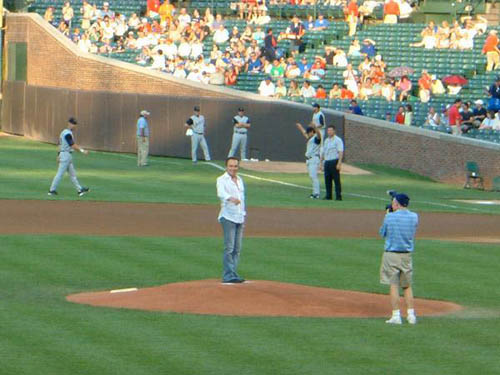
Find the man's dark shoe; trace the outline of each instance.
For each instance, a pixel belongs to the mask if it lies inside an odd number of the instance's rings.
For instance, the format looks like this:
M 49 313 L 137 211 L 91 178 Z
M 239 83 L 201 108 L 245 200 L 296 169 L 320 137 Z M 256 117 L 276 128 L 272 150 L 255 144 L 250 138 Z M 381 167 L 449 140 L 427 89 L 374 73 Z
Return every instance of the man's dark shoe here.
M 49 191 L 48 194 L 49 196 L 53 196 L 58 195 L 57 191 L 53 190 L 55 191 Z
M 338 201 L 342 201 L 342 197 L 338 197 L 334 200 Z

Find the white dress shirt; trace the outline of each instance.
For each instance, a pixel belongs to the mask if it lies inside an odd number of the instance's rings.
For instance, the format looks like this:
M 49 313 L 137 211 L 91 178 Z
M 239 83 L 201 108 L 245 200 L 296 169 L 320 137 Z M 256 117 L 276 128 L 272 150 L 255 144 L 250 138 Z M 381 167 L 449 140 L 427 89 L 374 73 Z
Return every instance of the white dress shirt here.
M 242 180 L 238 175 L 235 183 L 227 172 L 217 178 L 217 195 L 221 202 L 221 209 L 218 218 L 219 222 L 223 218 L 238 224 L 243 224 L 246 215 L 245 206 L 244 185 Z M 239 200 L 241 204 L 235 204 L 228 199 L 232 197 Z

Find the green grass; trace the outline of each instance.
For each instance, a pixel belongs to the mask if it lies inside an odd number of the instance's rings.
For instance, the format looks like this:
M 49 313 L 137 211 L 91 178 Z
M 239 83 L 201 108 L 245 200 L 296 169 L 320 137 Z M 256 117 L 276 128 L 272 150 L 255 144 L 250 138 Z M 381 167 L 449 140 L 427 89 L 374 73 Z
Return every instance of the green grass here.
M 66 302 L 65 295 L 82 291 L 151 286 L 172 282 L 221 277 L 221 238 L 153 238 L 37 235 L 0 236 L 0 375 L 135 374 L 203 375 L 360 374 L 500 374 L 498 336 L 500 328 L 499 245 L 418 240 L 415 257 L 415 294 L 419 297 L 458 302 L 467 308 L 462 313 L 440 317 L 422 317 L 417 326 L 388 327 L 381 319 L 252 318 L 205 316 L 90 307 Z M 240 271 L 244 277 L 387 294 L 387 288 L 378 284 L 378 270 L 382 248 L 382 240 L 325 239 L 245 238 Z M 91 153 L 88 157 L 74 155 L 80 182 L 93 188 L 90 195 L 78 199 L 67 177 L 61 183 L 57 200 L 82 200 L 203 204 L 218 204 L 215 195 L 215 179 L 222 171 L 202 163 L 194 167 L 189 160 L 153 157 L 151 168 L 137 169 L 134 154 Z M 500 194 L 468 190 L 455 186 L 437 183 L 402 170 L 366 165 L 373 175 L 342 177 L 346 200 L 340 203 L 313 201 L 307 198 L 309 190 L 245 177 L 247 188 L 247 202 L 250 206 L 361 209 L 381 209 L 388 200 L 384 190 L 392 188 L 409 193 L 414 211 L 439 211 L 500 214 L 500 207 L 462 204 L 453 199 L 500 199 Z M 45 195 L 57 168 L 55 146 L 15 137 L 0 137 L 0 199 L 52 199 Z M 310 187 L 307 174 L 284 174 L 241 171 L 250 175 Z
M 500 199 L 500 193 L 465 190 L 458 186 L 438 183 L 406 171 L 370 165 L 364 165 L 365 169 L 372 171 L 374 175 L 362 176 L 343 176 L 344 202 L 325 202 L 308 199 L 310 182 L 306 174 L 261 173 L 241 170 L 250 175 L 299 185 L 307 188 L 292 187 L 245 177 L 248 204 L 252 206 L 285 207 L 327 207 L 343 209 L 382 209 L 389 200 L 385 193 L 388 188 L 408 193 L 412 199 L 412 209 L 419 211 L 439 211 L 500 214 L 500 206 L 473 205 L 453 201 L 457 199 Z M 79 179 L 82 185 L 92 187 L 92 192 L 83 199 L 104 201 L 187 203 L 192 204 L 218 204 L 215 194 L 215 179 L 222 171 L 203 163 L 193 166 L 189 160 L 172 158 L 152 157 L 152 167 L 137 169 L 135 155 L 95 152 L 86 157 L 80 154 L 74 156 Z M 46 194 L 56 170 L 56 146 L 14 137 L 0 137 L 0 153 L 2 157 L 2 183 L 0 187 L 0 199 L 51 199 Z M 78 199 L 69 179 L 66 175 L 60 186 L 58 199 Z
M 78 374 L 305 374 L 492 374 L 500 372 L 497 332 L 500 328 L 500 276 L 497 270 L 500 254 L 493 245 L 419 241 L 416 255 L 415 291 L 417 296 L 458 302 L 473 310 L 453 316 L 422 318 L 417 326 L 389 327 L 380 319 L 246 318 L 146 312 L 121 309 L 96 308 L 66 302 L 64 298 L 69 293 L 134 286 L 141 287 L 180 281 L 219 277 L 221 270 L 221 240 L 217 238 L 153 238 L 48 236 L 0 236 L 1 248 L 0 276 L 1 294 L 0 311 L 2 367 L 0 374 L 35 374 L 39 375 Z M 378 284 L 378 269 L 381 253 L 381 240 L 279 239 L 247 238 L 244 245 L 240 272 L 246 277 L 387 294 L 386 288 Z M 479 310 L 490 313 L 488 318 L 477 314 Z

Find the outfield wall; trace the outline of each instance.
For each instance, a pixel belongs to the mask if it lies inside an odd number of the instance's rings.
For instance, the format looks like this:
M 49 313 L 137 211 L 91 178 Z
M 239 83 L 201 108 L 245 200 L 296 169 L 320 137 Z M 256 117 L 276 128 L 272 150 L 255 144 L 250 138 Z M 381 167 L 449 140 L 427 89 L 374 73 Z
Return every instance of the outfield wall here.
M 156 155 L 190 157 L 189 138 L 184 135 L 183 125 L 195 105 L 199 105 L 208 122 L 208 141 L 214 158 L 221 159 L 225 157 L 230 146 L 232 130 L 231 119 L 240 104 L 245 107 L 253 125 L 249 138 L 251 156 L 263 159 L 290 161 L 304 160 L 304 140 L 295 128 L 295 122 L 308 123 L 311 117 L 311 108 L 307 105 L 272 99 L 223 87 L 203 85 L 178 79 L 131 64 L 84 53 L 36 14 L 12 14 L 7 17 L 4 51 L 9 52 L 9 43 L 26 43 L 27 65 L 25 81 L 4 81 L 3 96 L 2 130 L 55 144 L 68 116 L 76 116 L 83 125 L 78 130 L 78 141 L 87 148 L 108 151 L 135 152 L 135 123 L 140 109 L 150 109 L 152 131 L 151 152 Z M 465 180 L 464 165 L 467 160 L 477 161 L 489 187 L 493 177 L 500 175 L 500 145 L 414 128 L 405 127 L 383 121 L 348 114 L 326 109 L 327 123 L 334 123 L 345 140 L 347 161 L 353 163 L 375 163 L 405 169 L 442 181 L 462 184 Z M 6 55 L 6 71 L 9 78 L 10 60 Z
M 136 149 L 136 123 L 140 110 L 145 109 L 151 112 L 149 120 L 151 130 L 150 149 L 152 155 L 190 157 L 190 138 L 185 135 L 185 122 L 193 113 L 193 105 L 199 105 L 206 120 L 206 135 L 213 159 L 225 159 L 229 150 L 233 132 L 232 118 L 237 114 L 237 108 L 243 106 L 253 125 L 249 132 L 249 156 L 260 159 L 300 161 L 304 160 L 305 140 L 294 125 L 298 121 L 306 124 L 311 120 L 312 107 L 284 101 L 269 102 L 261 101 L 249 101 L 245 98 L 189 97 L 96 91 L 73 90 L 49 87 L 28 86 L 23 82 L 5 81 L 4 86 L 4 103 L 2 121 L 2 129 L 7 132 L 51 143 L 57 143 L 59 134 L 70 116 L 75 116 L 81 125 L 77 127 L 77 142 L 86 148 L 105 151 L 126 152 L 133 153 Z M 337 123 L 341 137 L 343 120 L 342 114 L 327 111 L 328 123 Z

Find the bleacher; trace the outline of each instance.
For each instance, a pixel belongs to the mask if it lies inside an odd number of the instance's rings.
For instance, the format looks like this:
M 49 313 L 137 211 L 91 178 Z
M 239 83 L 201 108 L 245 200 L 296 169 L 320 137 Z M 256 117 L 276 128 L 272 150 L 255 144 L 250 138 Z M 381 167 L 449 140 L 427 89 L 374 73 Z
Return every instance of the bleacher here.
M 413 125 L 423 127 L 429 108 L 433 107 L 439 112 L 456 98 L 448 95 L 432 96 L 428 103 L 421 103 L 417 96 L 418 80 L 423 69 L 441 78 L 446 75 L 458 74 L 465 76 L 470 82 L 458 95 L 466 102 L 481 99 L 486 102 L 488 98 L 485 92 L 485 87 L 491 85 L 497 75 L 495 72 L 485 72 L 486 59 L 481 51 L 486 35 L 474 38 L 474 49 L 462 51 L 456 50 L 427 50 L 423 48 L 412 47 L 408 44 L 420 41 L 420 32 L 426 25 L 406 23 L 391 25 L 376 23 L 368 25 L 360 25 L 355 38 L 361 41 L 367 38 L 376 41 L 377 53 L 382 55 L 387 65 L 386 72 L 396 67 L 406 65 L 411 67 L 416 71 L 410 76 L 414 89 L 413 94 L 407 102 L 413 106 Z M 343 20 L 343 11 L 338 7 L 323 7 L 286 6 L 269 6 L 269 12 L 273 18 L 272 22 L 263 28 L 272 27 L 276 35 L 285 30 L 289 23 L 288 18 L 297 13 L 303 20 L 310 14 L 322 13 L 330 19 L 330 25 L 327 30 L 310 32 L 305 35 L 306 50 L 303 54 L 311 61 L 315 55 L 323 55 L 325 45 L 335 46 L 347 51 L 354 37 L 347 36 L 347 25 Z M 229 29 L 236 25 L 242 31 L 245 27 L 247 22 L 236 18 L 236 11 L 231 9 L 229 1 L 196 0 L 189 4 L 189 10 L 197 9 L 202 12 L 208 7 L 225 16 L 225 25 Z M 365 115 L 384 120 L 387 112 L 394 114 L 400 106 L 407 103 L 398 101 L 388 102 L 384 98 L 376 97 L 358 101 Z M 110 2 L 111 9 L 127 16 L 134 12 L 140 14 L 146 8 L 146 0 L 121 0 Z M 249 92 L 256 92 L 265 75 L 241 73 L 234 88 Z M 320 81 L 312 82 L 315 87 L 321 83 L 328 91 L 335 82 L 342 84 L 344 68 L 328 66 L 325 77 Z M 48 6 L 55 6 L 55 19 L 60 19 L 63 0 L 36 0 L 29 9 L 43 15 Z M 500 143 L 500 131 L 469 131 L 465 136 Z M 322 106 L 342 111 L 348 110 L 349 100 L 327 100 L 318 100 Z M 139 51 L 127 51 L 123 53 L 112 53 L 105 56 L 134 64 Z M 75 25 L 80 25 L 81 17 L 79 9 L 83 3 L 79 0 L 71 3 L 75 11 Z M 209 57 L 214 40 L 211 35 L 204 40 L 204 56 Z M 356 69 L 362 58 L 349 57 L 349 61 Z M 425 127 L 431 130 L 450 132 L 450 128 L 442 127 Z M 288 46 L 288 42 L 284 40 L 278 44 L 285 51 Z M 299 98 L 284 98 L 289 100 L 305 102 Z M 103 0 L 96 1 L 98 8 L 102 6 Z M 303 82 L 303 78 L 296 78 L 300 86 Z M 284 79 L 288 88 L 290 80 Z M 381 11 L 375 17 L 381 18 Z M 221 51 L 228 45 L 221 45 Z

